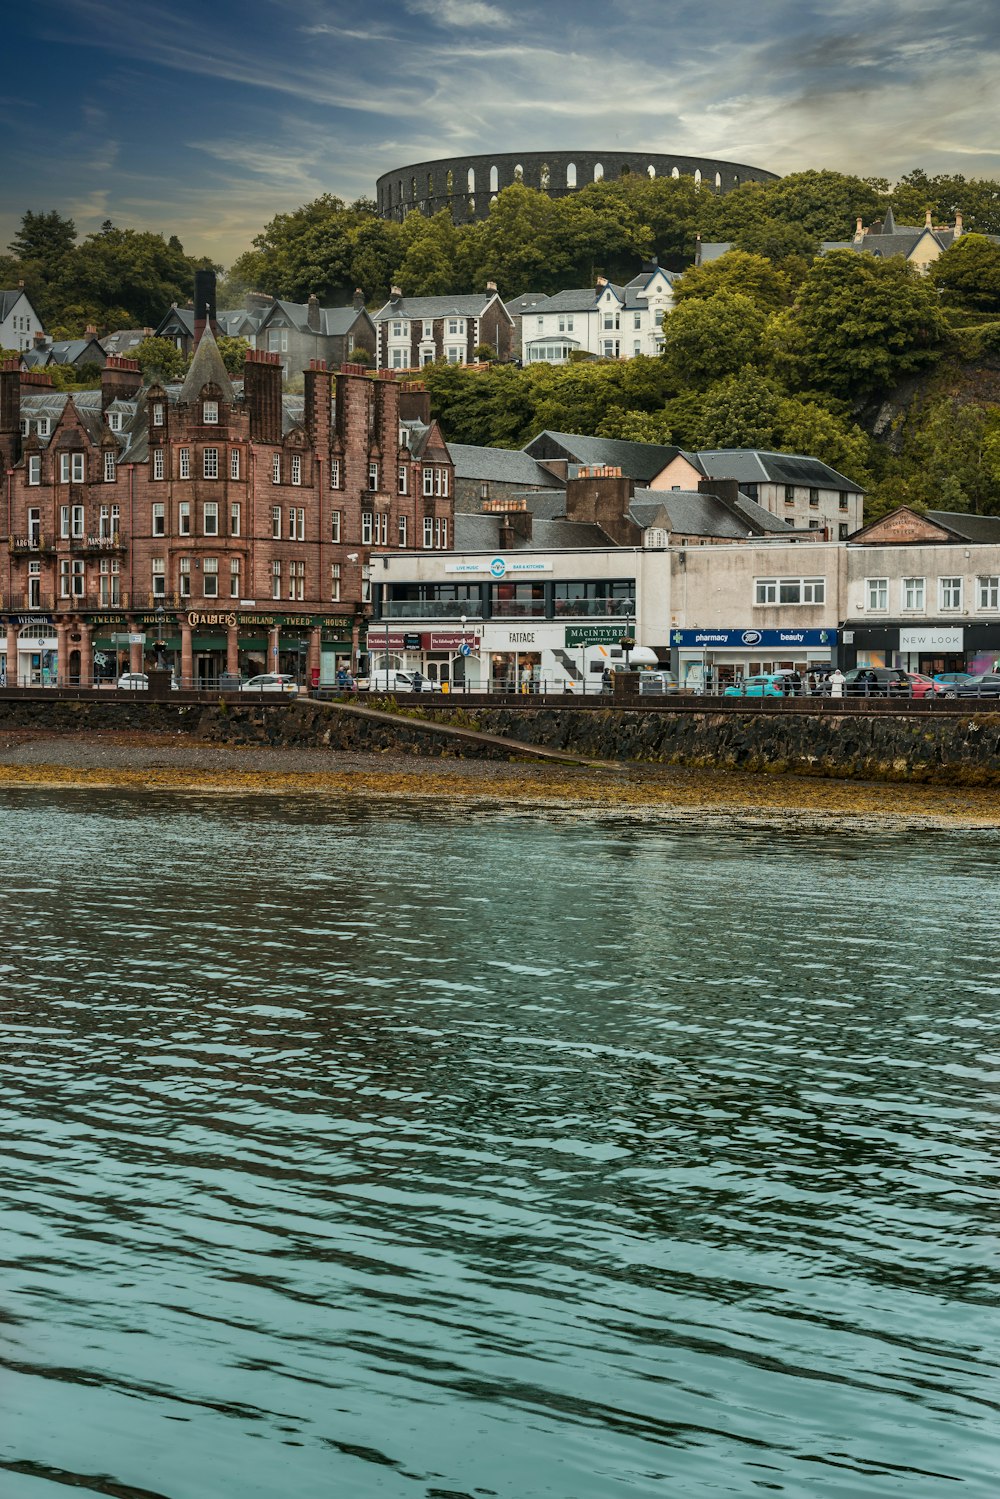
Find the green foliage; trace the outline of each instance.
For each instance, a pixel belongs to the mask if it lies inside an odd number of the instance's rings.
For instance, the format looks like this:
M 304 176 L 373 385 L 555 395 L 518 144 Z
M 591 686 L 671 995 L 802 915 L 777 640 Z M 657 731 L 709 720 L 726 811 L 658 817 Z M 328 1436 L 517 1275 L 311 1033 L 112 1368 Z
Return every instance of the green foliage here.
M 930 268 L 929 279 L 940 291 L 944 303 L 968 309 L 994 313 L 1000 312 L 1000 246 L 980 234 L 964 234 L 948 248 Z
M 679 306 L 690 300 L 709 298 L 721 292 L 735 292 L 747 297 L 760 308 L 770 311 L 790 305 L 792 298 L 792 285 L 789 276 L 762 256 L 735 250 L 686 272 L 678 281 L 675 291 L 675 305 Z
M 217 339 L 217 344 L 228 374 L 235 377 L 242 377 L 247 353 L 250 347 L 248 340 L 242 337 L 234 337 L 226 335 L 220 335 Z M 164 340 L 157 340 L 158 344 Z
M 359 286 L 378 305 L 387 298 L 393 272 L 407 248 L 406 226 L 380 220 L 365 200 L 349 207 L 340 199 L 327 193 L 291 213 L 277 215 L 253 241 L 253 248 L 238 258 L 229 272 L 229 283 L 297 302 L 305 302 L 313 292 L 324 305 L 344 305 Z
M 687 384 L 703 387 L 754 362 L 758 358 L 767 318 L 765 313 L 746 295 L 723 289 L 712 296 L 684 301 L 664 320 L 662 358 L 677 391 Z
M 188 358 L 169 340 L 153 336 L 145 338 L 129 356 L 139 362 L 144 382 L 168 383 L 183 379 L 189 363 Z

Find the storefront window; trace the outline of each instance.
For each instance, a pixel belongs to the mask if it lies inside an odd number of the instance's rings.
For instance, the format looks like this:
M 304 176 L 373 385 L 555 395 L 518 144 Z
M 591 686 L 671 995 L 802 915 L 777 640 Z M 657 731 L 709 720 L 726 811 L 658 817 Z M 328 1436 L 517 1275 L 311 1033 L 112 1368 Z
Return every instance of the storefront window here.
M 520 617 L 543 618 L 545 614 L 544 585 L 539 583 L 502 583 L 491 586 L 492 614 L 497 617 Z

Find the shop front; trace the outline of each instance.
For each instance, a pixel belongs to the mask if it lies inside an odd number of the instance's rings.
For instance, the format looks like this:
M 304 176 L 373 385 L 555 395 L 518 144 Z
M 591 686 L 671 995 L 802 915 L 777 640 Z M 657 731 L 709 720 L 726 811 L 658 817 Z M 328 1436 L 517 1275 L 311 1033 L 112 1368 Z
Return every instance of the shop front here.
M 411 672 L 418 671 L 443 691 L 459 690 L 483 691 L 485 669 L 481 653 L 481 625 L 454 628 L 400 630 L 397 625 L 370 624 L 367 639 L 370 672 L 400 670 Z
M 874 626 L 856 625 L 849 621 L 842 628 L 844 664 L 847 668 L 854 666 L 894 667 L 931 676 L 941 673 L 964 672 L 975 674 L 993 671 L 1000 657 L 1000 622 L 981 622 L 968 625 L 957 625 L 947 622 L 917 626 L 886 624 Z
M 707 687 L 720 691 L 746 677 L 785 670 L 797 670 L 804 676 L 814 666 L 835 662 L 838 643 L 838 631 L 833 629 L 762 629 L 736 628 L 675 629 L 670 632 L 671 668 L 681 686 L 697 690 Z

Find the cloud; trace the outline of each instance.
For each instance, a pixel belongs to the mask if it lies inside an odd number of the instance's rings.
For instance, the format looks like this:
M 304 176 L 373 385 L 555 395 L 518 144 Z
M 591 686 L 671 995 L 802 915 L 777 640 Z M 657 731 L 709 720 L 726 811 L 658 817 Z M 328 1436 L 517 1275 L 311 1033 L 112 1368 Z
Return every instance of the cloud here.
M 513 25 L 513 17 L 483 0 L 404 0 L 407 10 L 414 14 L 428 16 L 438 25 L 467 29 L 482 27 L 505 29 Z

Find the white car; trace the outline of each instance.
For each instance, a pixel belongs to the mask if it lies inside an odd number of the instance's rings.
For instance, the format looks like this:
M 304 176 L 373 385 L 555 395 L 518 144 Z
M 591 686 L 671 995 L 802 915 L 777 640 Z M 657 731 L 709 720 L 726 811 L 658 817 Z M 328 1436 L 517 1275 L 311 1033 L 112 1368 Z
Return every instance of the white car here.
M 117 686 L 119 690 L 148 690 L 148 677 L 143 673 L 124 672 L 118 679 Z
M 299 689 L 297 684 L 291 676 L 281 673 L 267 673 L 255 676 L 242 683 L 239 690 L 242 692 L 258 694 L 267 693 L 285 694 L 293 696 L 298 694 Z
M 383 670 L 372 672 L 365 685 L 367 690 L 374 692 L 400 692 L 433 691 L 436 685 L 420 673 L 398 670 Z

